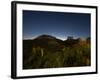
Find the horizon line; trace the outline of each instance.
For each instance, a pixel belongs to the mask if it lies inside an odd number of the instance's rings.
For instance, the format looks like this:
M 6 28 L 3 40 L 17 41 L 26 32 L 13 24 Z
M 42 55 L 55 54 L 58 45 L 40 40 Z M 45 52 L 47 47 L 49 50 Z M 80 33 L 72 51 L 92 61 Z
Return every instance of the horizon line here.
M 52 35 L 48 35 L 51 36 L 52 36 L 58 39 L 63 40 L 63 41 L 68 39 L 68 37 L 72 37 L 74 39 L 79 39 L 79 38 L 83 40 L 87 40 L 85 39 L 91 36 L 85 37 L 78 37 L 74 36 L 76 37 L 72 36 L 67 36 L 66 39 Z M 42 35 L 37 35 L 39 36 L 35 36 L 30 38 L 23 38 L 23 40 L 33 40 Z M 42 34 L 45 35 L 47 34 Z

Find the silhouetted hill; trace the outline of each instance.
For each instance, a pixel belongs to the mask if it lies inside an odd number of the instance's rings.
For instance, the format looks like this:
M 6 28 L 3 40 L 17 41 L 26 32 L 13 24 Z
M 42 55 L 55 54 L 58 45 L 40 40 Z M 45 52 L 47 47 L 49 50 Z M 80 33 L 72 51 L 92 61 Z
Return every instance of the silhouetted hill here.
M 39 36 L 35 39 L 56 39 L 56 37 L 49 35 L 44 34 Z
M 40 47 L 46 49 L 50 51 L 54 51 L 62 49 L 64 47 L 63 42 L 62 40 L 56 38 L 56 37 L 48 35 L 41 35 L 32 40 L 25 40 L 23 41 L 24 45 L 23 43 L 24 47 L 24 48 L 28 48 L 32 49 L 32 47 Z M 29 51 L 30 51 L 30 50 L 29 49 Z

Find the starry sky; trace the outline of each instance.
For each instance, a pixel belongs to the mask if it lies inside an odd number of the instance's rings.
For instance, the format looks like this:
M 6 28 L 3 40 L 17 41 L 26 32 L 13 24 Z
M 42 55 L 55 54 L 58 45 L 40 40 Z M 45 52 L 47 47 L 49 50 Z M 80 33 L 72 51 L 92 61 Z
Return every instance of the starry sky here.
M 35 11 L 23 10 L 23 39 L 33 39 L 37 37 L 38 36 L 45 34 L 55 36 L 55 37 L 60 39 L 62 40 L 66 40 L 68 36 L 73 36 L 75 38 L 83 38 L 90 37 L 90 30 L 91 30 L 90 28 L 91 24 L 90 26 L 91 22 L 90 24 L 91 18 L 90 20 L 91 16 L 90 14 L 82 13 L 74 13 L 60 12 L 40 11 Z

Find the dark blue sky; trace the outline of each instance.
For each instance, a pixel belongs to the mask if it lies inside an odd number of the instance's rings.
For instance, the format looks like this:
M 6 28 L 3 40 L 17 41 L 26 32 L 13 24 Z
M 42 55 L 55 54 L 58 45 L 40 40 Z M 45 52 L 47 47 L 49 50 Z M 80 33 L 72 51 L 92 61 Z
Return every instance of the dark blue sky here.
M 72 36 L 76 38 L 81 37 L 81 38 L 85 38 L 90 36 L 90 14 L 74 13 L 54 12 L 38 11 L 28 11 L 24 10 L 23 13 L 23 38 L 26 39 L 33 39 L 38 36 L 44 34 L 46 34 L 54 36 L 63 40 L 67 39 L 68 36 Z

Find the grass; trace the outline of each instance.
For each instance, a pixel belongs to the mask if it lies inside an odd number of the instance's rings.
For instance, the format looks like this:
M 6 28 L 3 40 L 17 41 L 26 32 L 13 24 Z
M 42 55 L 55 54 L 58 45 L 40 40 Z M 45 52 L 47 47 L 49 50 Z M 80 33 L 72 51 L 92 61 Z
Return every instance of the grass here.
M 46 48 L 44 48 L 39 46 L 35 47 L 33 45 L 30 50 L 24 50 L 23 65 L 23 69 L 31 69 L 46 68 L 51 68 L 66 67 L 73 67 L 86 66 L 90 66 L 91 64 L 91 50 L 90 43 L 85 41 L 86 42 L 82 41 L 80 42 L 79 42 L 71 46 L 66 46 L 57 51 L 58 50 L 53 51 L 55 50 L 52 51 Z M 65 45 L 67 45 L 66 43 Z M 28 49 L 27 47 L 26 49 Z M 55 49 L 54 47 L 53 49 Z

